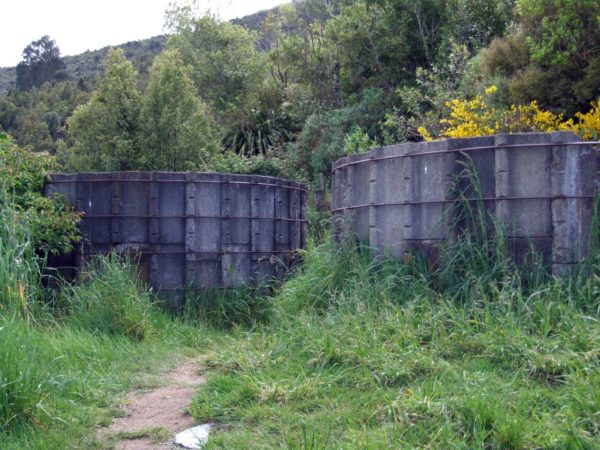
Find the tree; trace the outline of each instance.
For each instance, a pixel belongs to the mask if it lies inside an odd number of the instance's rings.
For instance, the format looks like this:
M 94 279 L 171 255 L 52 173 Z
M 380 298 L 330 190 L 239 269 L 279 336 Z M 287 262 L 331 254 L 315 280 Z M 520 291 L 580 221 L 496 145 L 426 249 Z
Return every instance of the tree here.
M 547 72 L 549 76 L 544 78 L 549 80 L 546 92 L 552 90 L 553 84 L 566 86 L 559 101 L 572 112 L 579 109 L 589 109 L 590 102 L 600 96 L 600 1 L 594 0 L 518 0 L 519 20 L 526 34 L 525 40 L 530 52 L 532 63 L 538 71 Z M 577 101 L 573 102 L 570 97 L 574 97 Z
M 36 41 L 31 42 L 22 52 L 23 59 L 17 66 L 16 70 L 17 74 L 16 84 L 18 89 L 24 90 L 28 90 L 34 87 L 39 87 L 46 82 L 54 79 L 57 73 L 65 69 L 65 65 L 60 58 L 60 52 L 54 40 L 46 35 Z
M 206 15 L 196 19 L 189 8 L 179 7 L 170 12 L 168 22 L 173 33 L 168 43 L 169 48 L 178 50 L 184 63 L 192 67 L 191 75 L 200 96 L 210 104 L 217 112 L 235 108 L 254 99 L 256 88 L 262 84 L 267 74 L 264 56 L 255 49 L 256 35 L 240 26 L 225 22 L 220 22 L 214 16 Z
M 492 40 L 503 36 L 512 20 L 516 0 L 446 0 L 445 13 L 445 24 L 442 30 L 445 42 L 451 40 L 455 43 L 466 45 L 472 53 L 490 44 Z M 447 50 L 442 48 L 443 54 L 438 53 L 438 57 L 443 57 Z
M 77 86 L 76 82 L 71 80 L 61 81 L 56 80 L 41 87 L 25 91 L 16 89 L 12 90 L 4 97 L 0 97 L 0 127 L 12 135 L 20 146 L 36 151 L 55 151 L 57 141 L 65 138 L 66 132 L 66 121 L 78 105 L 85 103 L 90 98 L 89 94 L 80 90 Z
M 18 114 L 19 113 L 18 108 L 8 97 L 2 96 L 0 99 L 0 126 L 2 130 L 6 131 L 10 131 L 13 127 L 15 125 Z
M 401 33 L 398 37 L 403 39 L 410 50 L 408 57 L 401 64 L 408 65 L 408 72 L 413 74 L 417 67 L 430 67 L 433 63 L 439 46 L 443 41 L 443 28 L 445 20 L 445 2 L 434 0 L 365 0 L 368 5 L 380 5 L 384 10 L 389 22 L 401 27 Z
M 138 86 L 138 75 L 131 62 L 126 59 L 122 50 L 110 50 L 104 63 L 105 72 L 99 83 L 98 89 L 87 104 L 77 107 L 69 122 L 69 138 L 73 144 L 69 151 L 62 150 L 62 157 L 68 169 L 75 170 L 130 170 L 136 168 L 139 163 L 140 154 L 138 142 L 138 125 L 141 95 Z
M 33 109 L 19 115 L 16 122 L 16 126 L 20 131 L 18 135 L 17 142 L 20 146 L 28 147 L 37 152 L 51 151 L 53 142 L 48 126 L 41 111 Z
M 44 183 L 46 177 L 53 166 L 51 159 L 45 154 L 33 153 L 25 149 L 18 147 L 10 136 L 0 133 L 0 209 L 8 209 L 14 217 L 15 222 L 20 224 L 24 222 L 28 223 L 28 238 L 33 244 L 38 254 L 46 255 L 72 251 L 74 242 L 79 241 L 77 225 L 81 218 L 81 214 L 74 211 L 73 207 L 64 198 L 56 196 L 48 197 L 43 195 Z
M 282 109 L 283 96 L 273 88 L 274 83 L 270 76 L 266 54 L 257 51 L 256 46 L 257 35 L 240 26 L 218 21 L 214 16 L 206 15 L 199 18 L 194 17 L 189 7 L 181 7 L 169 12 L 169 25 L 174 32 L 169 41 L 168 47 L 178 51 L 184 63 L 191 67 L 191 76 L 198 94 L 210 107 L 223 127 L 223 142 L 226 149 L 243 155 L 264 154 L 268 148 L 276 146 L 287 139 L 283 128 L 289 119 Z
M 600 2 L 596 0 L 518 0 L 518 8 L 519 20 L 526 31 L 527 35 L 526 41 L 531 51 L 532 60 L 538 64 L 553 66 L 557 68 L 567 68 L 573 64 L 579 65 L 598 55 L 598 46 L 600 39 Z
M 363 0 L 369 5 L 379 5 L 384 9 L 388 24 L 400 30 L 398 37 L 403 39 L 411 50 L 406 63 L 413 68 L 419 67 L 428 68 L 436 64 L 441 65 L 454 44 L 466 45 L 471 52 L 475 52 L 490 42 L 493 38 L 502 36 L 511 20 L 515 0 Z
M 196 97 L 194 85 L 190 77 L 190 68 L 184 65 L 178 52 L 173 50 L 168 50 L 156 58 L 150 72 L 150 80 L 142 102 L 140 117 L 140 145 L 142 150 L 141 161 L 144 168 L 154 170 L 170 170 L 174 171 L 206 169 L 218 146 L 218 136 L 215 125 L 204 104 Z
M 526 103 L 535 100 L 544 108 L 573 115 L 576 111 L 588 110 L 591 102 L 600 96 L 600 2 L 596 0 L 516 0 L 517 25 L 511 33 L 503 39 L 494 41 L 487 50 L 483 51 L 480 60 L 484 73 L 490 77 L 500 75 L 506 78 L 510 87 L 510 98 L 513 103 Z
M 397 85 L 413 75 L 415 67 L 413 49 L 408 39 L 409 23 L 404 20 L 397 20 L 394 14 L 379 5 L 368 5 L 361 0 L 342 8 L 340 14 L 329 21 L 326 27 L 326 33 L 339 67 L 339 78 L 344 91 L 349 96 L 368 87 L 380 87 L 391 93 Z

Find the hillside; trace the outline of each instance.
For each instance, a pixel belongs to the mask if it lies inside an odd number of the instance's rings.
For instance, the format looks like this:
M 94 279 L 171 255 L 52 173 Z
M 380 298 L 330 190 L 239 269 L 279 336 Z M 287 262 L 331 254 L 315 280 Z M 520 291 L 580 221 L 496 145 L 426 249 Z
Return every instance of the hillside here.
M 163 50 L 165 45 L 166 39 L 166 35 L 161 35 L 142 40 L 132 41 L 116 46 L 124 51 L 127 59 L 131 60 L 140 71 L 146 71 L 150 65 L 153 58 Z M 99 50 L 87 51 L 81 54 L 72 56 L 65 56 L 63 59 L 71 76 L 76 78 L 83 77 L 93 77 L 100 74 L 101 70 L 101 62 L 106 56 L 109 50 L 114 47 L 107 46 Z
M 6 68 L 0 68 L 0 94 L 6 94 L 10 88 L 14 87 L 16 78 L 16 67 L 10 67 Z
M 167 35 L 160 35 L 146 39 L 127 42 L 116 46 L 107 46 L 97 50 L 90 50 L 77 55 L 65 56 L 61 59 L 66 63 L 68 74 L 74 79 L 95 77 L 101 73 L 101 63 L 111 48 L 122 48 L 127 58 L 132 61 L 138 70 L 143 73 L 147 72 L 154 57 L 163 50 L 167 39 Z M 233 19 L 232 23 L 243 26 L 249 30 L 260 31 L 263 23 L 270 11 L 275 11 L 279 8 L 261 11 L 241 18 Z M 0 95 L 4 95 L 15 85 L 16 75 L 16 67 L 0 67 Z
M 162 35 L 142 40 L 127 42 L 114 47 L 108 46 L 98 50 L 87 51 L 78 55 L 68 56 L 63 57 L 62 59 L 70 76 L 75 79 L 82 78 L 93 78 L 101 73 L 101 63 L 111 48 L 118 48 L 123 49 L 127 58 L 132 61 L 140 72 L 146 72 L 151 63 L 153 58 L 163 50 L 166 40 L 166 36 Z M 9 90 L 15 86 L 16 74 L 16 67 L 11 67 L 7 68 L 0 68 L 0 95 L 6 94 Z

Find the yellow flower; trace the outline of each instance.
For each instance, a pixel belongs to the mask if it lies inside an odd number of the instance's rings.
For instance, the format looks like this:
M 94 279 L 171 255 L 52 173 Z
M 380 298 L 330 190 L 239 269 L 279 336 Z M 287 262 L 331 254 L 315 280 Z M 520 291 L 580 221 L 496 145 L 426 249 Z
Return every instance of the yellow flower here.
M 430 141 L 434 139 L 426 128 L 422 126 L 419 126 L 417 130 L 420 135 L 427 141 Z
M 560 130 L 576 132 L 585 140 L 599 139 L 600 133 L 600 98 L 592 105 L 592 109 L 586 114 L 576 113 L 577 123 L 572 119 L 565 120 L 561 114 L 557 114 L 540 108 L 536 101 L 532 101 L 529 105 L 511 105 L 508 109 L 500 110 L 488 106 L 483 97 L 479 95 L 470 100 L 464 99 L 454 99 L 445 103 L 449 111 L 447 118 L 441 119 L 440 123 L 446 126 L 441 133 L 441 137 L 458 138 L 489 135 L 504 132 L 512 133 L 517 132 L 539 131 L 548 132 Z M 423 127 L 419 127 L 418 131 L 427 141 L 435 138 Z M 488 95 L 497 91 L 497 87 L 493 85 L 485 89 L 484 93 Z
M 578 124 L 574 126 L 575 131 L 579 133 L 582 137 L 584 139 L 588 140 L 597 139 L 600 134 L 600 98 L 594 103 L 592 103 L 592 108 L 587 114 L 577 113 L 576 116 L 579 120 Z

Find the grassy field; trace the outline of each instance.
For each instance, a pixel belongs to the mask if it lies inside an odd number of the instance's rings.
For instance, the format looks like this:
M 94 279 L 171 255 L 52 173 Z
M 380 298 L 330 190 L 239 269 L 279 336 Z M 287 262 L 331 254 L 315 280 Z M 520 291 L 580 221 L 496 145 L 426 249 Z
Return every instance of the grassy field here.
M 374 258 L 361 248 L 338 248 L 326 243 L 307 250 L 303 268 L 273 292 L 243 290 L 220 296 L 200 297 L 189 303 L 184 315 L 177 319 L 162 312 L 151 292 L 139 284 L 128 262 L 113 258 L 97 260 L 79 284 L 51 291 L 41 289 L 43 262 L 31 248 L 26 223 L 16 223 L 9 208 L 0 212 L 0 449 L 98 448 L 93 429 L 118 414 L 117 399 L 133 387 L 152 383 L 152 375 L 168 369 L 184 355 L 202 356 L 208 380 L 193 399 L 192 412 L 199 421 L 217 424 L 207 448 L 458 448 L 512 449 L 535 448 L 600 449 L 600 259 L 595 258 L 577 274 L 560 280 L 549 277 L 542 266 L 534 263 L 525 275 L 511 265 L 500 239 L 475 243 L 467 236 L 444 250 L 438 269 L 430 272 L 422 263 L 403 264 L 389 257 Z
M 119 414 L 117 399 L 131 388 L 155 383 L 154 375 L 166 370 L 183 357 L 197 354 L 214 333 L 207 328 L 167 316 L 155 304 L 151 293 L 138 283 L 129 264 L 115 258 L 101 259 L 90 269 L 85 281 L 75 286 L 64 286 L 61 290 L 44 291 L 41 285 L 44 261 L 37 257 L 28 238 L 26 223 L 16 223 L 9 207 L 0 210 L 0 449 L 45 449 L 94 448 L 100 446 L 94 436 L 97 425 L 110 423 L 113 416 Z
M 67 325 L 43 326 L 32 326 L 19 319 L 4 319 L 0 327 L 0 422 L 3 426 L 0 435 L 0 449 L 42 449 L 95 448 L 94 431 L 97 425 L 110 423 L 111 418 L 120 413 L 116 408 L 118 397 L 134 387 L 152 386 L 156 381 L 151 376 L 172 367 L 183 354 L 191 354 L 193 346 L 187 335 L 184 344 L 182 335 L 138 342 L 122 336 L 109 336 Z
M 377 260 L 355 249 L 337 250 L 328 245 L 308 251 L 305 268 L 274 296 L 271 323 L 249 330 L 238 330 L 216 343 L 206 357 L 209 379 L 194 399 L 193 414 L 201 421 L 221 423 L 208 448 L 293 448 L 316 449 L 339 448 L 484 448 L 493 449 L 549 448 L 600 449 L 600 284 L 597 265 L 584 274 L 560 281 L 543 276 L 541 268 L 524 278 L 500 255 L 482 260 L 480 249 L 464 241 L 448 251 L 453 257 L 434 274 L 384 258 Z

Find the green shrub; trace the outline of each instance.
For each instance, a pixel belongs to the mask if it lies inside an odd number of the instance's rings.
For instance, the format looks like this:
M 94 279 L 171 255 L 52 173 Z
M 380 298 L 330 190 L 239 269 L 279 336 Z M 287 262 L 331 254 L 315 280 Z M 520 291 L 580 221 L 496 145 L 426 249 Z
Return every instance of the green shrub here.
M 295 166 L 309 173 L 309 179 L 314 179 L 318 173 L 324 173 L 329 176 L 332 162 L 338 158 L 345 155 L 349 149 L 356 150 L 356 139 L 346 137 L 359 129 L 361 135 L 366 136 L 363 140 L 372 145 L 383 140 L 381 124 L 385 119 L 386 113 L 391 107 L 389 97 L 380 89 L 371 88 L 366 90 L 359 96 L 350 99 L 348 106 L 339 109 L 324 111 L 317 111 L 308 117 L 295 143 L 290 146 L 290 156 L 295 162 Z
M 281 160 L 272 154 L 267 157 L 262 155 L 246 156 L 239 155 L 229 151 L 216 155 L 210 163 L 210 169 L 216 172 L 223 173 L 246 174 L 250 174 L 281 177 L 285 176 L 285 169 Z
M 27 150 L 20 148 L 7 136 L 0 132 L 0 209 L 12 208 L 14 215 L 14 220 L 28 223 L 32 245 L 39 252 L 43 254 L 65 252 L 71 251 L 74 243 L 79 240 L 77 225 L 81 217 L 63 197 L 48 198 L 43 196 L 44 181 L 52 166 L 52 158 L 46 155 L 32 153 Z

